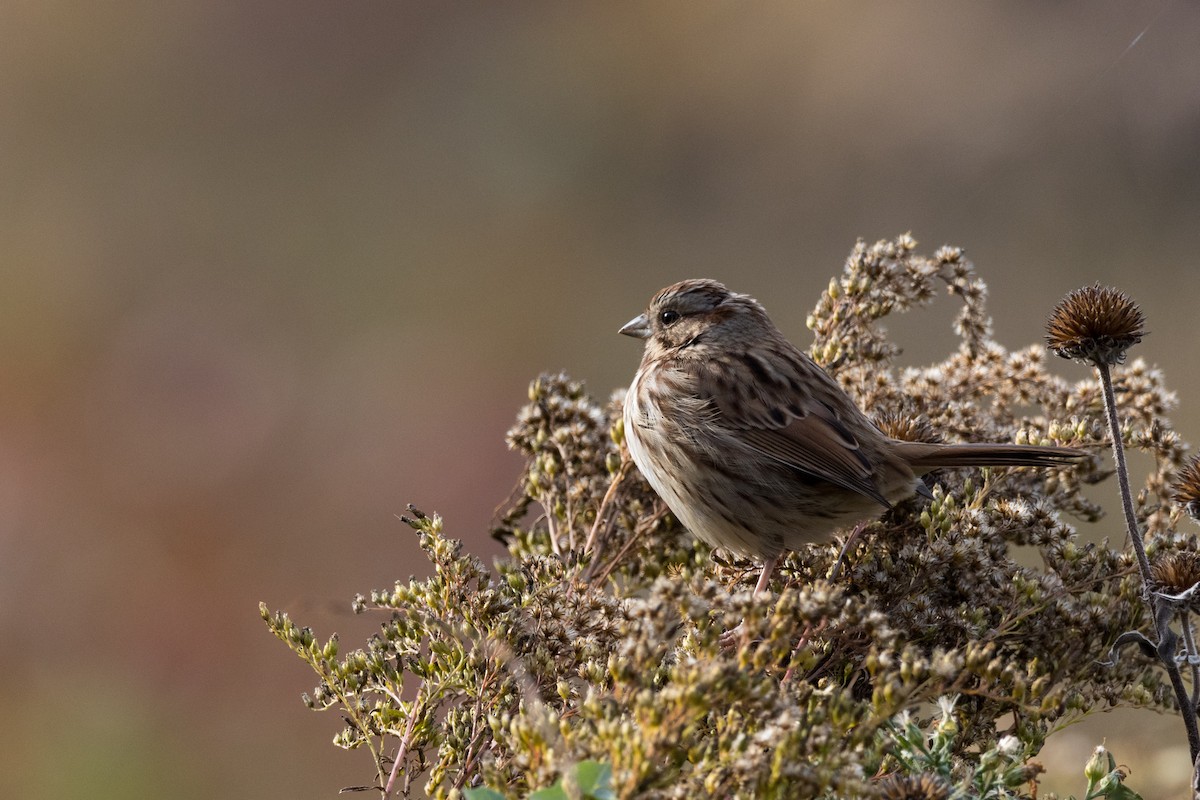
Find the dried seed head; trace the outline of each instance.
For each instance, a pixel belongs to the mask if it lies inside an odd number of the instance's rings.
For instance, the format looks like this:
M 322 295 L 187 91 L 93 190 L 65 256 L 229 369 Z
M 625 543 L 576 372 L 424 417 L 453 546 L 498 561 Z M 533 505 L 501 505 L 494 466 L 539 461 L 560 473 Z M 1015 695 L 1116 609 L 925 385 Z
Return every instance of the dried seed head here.
M 1072 291 L 1054 308 L 1046 325 L 1046 339 L 1048 347 L 1058 356 L 1096 364 L 1114 364 L 1123 362 L 1128 348 L 1141 341 L 1144 335 L 1144 316 L 1135 303 L 1123 291 L 1098 285 Z
M 904 775 L 894 774 L 881 781 L 879 785 L 880 792 L 878 797 L 882 800 L 949 800 L 951 795 L 950 788 L 940 777 L 931 774 L 911 775 Z
M 874 421 L 876 425 L 883 433 L 891 438 L 904 441 L 928 443 L 939 443 L 943 440 L 924 415 L 910 415 L 898 412 L 886 411 L 874 415 Z
M 1184 507 L 1186 513 L 1200 523 L 1200 456 L 1193 456 L 1177 474 L 1172 483 L 1172 499 Z
M 1163 593 L 1175 595 L 1185 592 L 1200 582 L 1200 552 L 1179 550 L 1163 553 L 1151 565 L 1151 574 L 1155 590 Z

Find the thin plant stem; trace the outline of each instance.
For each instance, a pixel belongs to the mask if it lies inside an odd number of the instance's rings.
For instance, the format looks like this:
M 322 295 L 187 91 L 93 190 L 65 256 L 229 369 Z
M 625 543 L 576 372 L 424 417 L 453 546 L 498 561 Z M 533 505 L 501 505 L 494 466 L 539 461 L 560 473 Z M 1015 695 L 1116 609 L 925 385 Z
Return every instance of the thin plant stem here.
M 1174 656 L 1176 636 L 1170 629 L 1171 614 L 1163 613 L 1162 600 L 1156 598 L 1150 591 L 1152 576 L 1143 538 L 1135 515 L 1123 444 L 1123 440 L 1109 365 L 1098 360 L 1095 364 L 1101 381 L 1123 510 L 1129 536 L 1135 551 L 1143 581 L 1143 594 L 1155 625 L 1158 644 L 1158 655 L 1166 670 L 1174 691 L 1187 734 L 1191 758 L 1194 765 L 1200 757 L 1200 730 L 1197 726 L 1196 708 L 1189 696 Z
M 1192 684 L 1192 693 L 1191 697 L 1193 710 L 1200 709 L 1200 653 L 1197 652 L 1195 640 L 1191 625 L 1190 614 L 1186 608 L 1180 612 L 1181 624 L 1184 642 L 1184 653 L 1191 670 Z
M 605 494 L 596 513 L 595 519 L 584 547 L 584 553 L 588 554 L 592 552 L 596 545 L 598 534 L 603 524 L 608 518 L 609 507 L 613 500 L 620 485 L 626 476 L 632 464 L 631 460 L 623 454 L 622 461 Z
M 421 693 L 419 689 L 417 696 L 414 700 L 411 712 L 387 781 L 383 788 L 382 796 L 386 799 L 392 796 L 396 779 L 405 759 L 412 740 L 416 722 L 423 712 L 422 705 Z M 401 703 L 400 697 L 393 693 L 389 693 L 399 707 Z M 420 689 L 424 689 L 423 683 Z
M 1128 474 L 1120 422 L 1117 411 L 1110 367 L 1107 363 L 1100 362 L 1096 364 L 1101 381 L 1119 488 L 1127 530 L 1135 551 L 1144 586 L 1148 588 L 1151 582 L 1150 564 L 1145 549 L 1145 545 L 1136 520 Z

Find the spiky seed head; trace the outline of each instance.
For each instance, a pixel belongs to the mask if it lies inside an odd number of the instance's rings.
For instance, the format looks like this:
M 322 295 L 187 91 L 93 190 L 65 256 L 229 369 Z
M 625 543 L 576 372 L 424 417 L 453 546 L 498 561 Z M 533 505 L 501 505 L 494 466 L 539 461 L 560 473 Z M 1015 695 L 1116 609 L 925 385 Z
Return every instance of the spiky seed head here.
M 873 420 L 878 428 L 886 435 L 891 438 L 904 441 L 928 443 L 939 443 L 944 441 L 924 415 L 911 415 L 893 411 L 886 411 L 874 415 Z
M 1046 324 L 1046 341 L 1049 348 L 1058 356 L 1094 364 L 1115 364 L 1123 362 L 1128 348 L 1141 341 L 1144 335 L 1144 316 L 1136 304 L 1122 291 L 1097 284 L 1072 291 L 1053 310 Z
M 949 800 L 951 793 L 950 788 L 942 778 L 931 774 L 909 775 L 894 774 L 882 780 L 879 785 L 879 800 Z
M 1200 552 L 1181 550 L 1162 553 L 1151 563 L 1151 573 L 1154 589 L 1160 592 L 1175 595 L 1185 592 L 1200 582 Z
M 1183 507 L 1186 513 L 1196 521 L 1200 523 L 1200 456 L 1192 456 L 1172 481 L 1172 499 Z

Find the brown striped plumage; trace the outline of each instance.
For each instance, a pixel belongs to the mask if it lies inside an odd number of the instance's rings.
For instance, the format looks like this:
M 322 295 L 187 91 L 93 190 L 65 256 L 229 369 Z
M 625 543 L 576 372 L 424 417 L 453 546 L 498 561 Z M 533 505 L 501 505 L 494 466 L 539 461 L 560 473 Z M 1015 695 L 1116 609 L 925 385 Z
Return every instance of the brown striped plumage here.
M 646 340 L 643 360 L 624 401 L 624 429 L 633 460 L 654 489 L 690 531 L 708 544 L 765 560 L 761 589 L 782 552 L 828 537 L 836 529 L 871 518 L 922 488 L 921 475 L 940 466 L 1061 466 L 1084 456 L 1078 449 L 1004 444 L 949 444 L 901 441 L 882 434 L 833 379 L 783 337 L 757 301 L 711 280 L 688 280 L 663 289 L 653 297 L 647 310 L 621 328 L 620 332 Z

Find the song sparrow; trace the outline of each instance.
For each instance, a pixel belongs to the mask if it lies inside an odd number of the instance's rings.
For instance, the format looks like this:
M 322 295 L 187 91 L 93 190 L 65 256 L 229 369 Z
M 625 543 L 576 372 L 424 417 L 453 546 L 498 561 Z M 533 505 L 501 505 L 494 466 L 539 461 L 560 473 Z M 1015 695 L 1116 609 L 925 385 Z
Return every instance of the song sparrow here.
M 935 444 L 888 438 L 816 363 L 786 340 L 757 301 L 711 280 L 687 280 L 659 291 L 645 312 L 621 327 L 620 333 L 646 340 L 643 359 L 624 400 L 625 437 L 635 464 L 678 519 L 696 536 L 711 545 L 764 560 L 764 567 L 754 593 L 762 592 L 783 552 L 825 538 L 838 528 L 872 518 L 893 504 L 925 488 L 920 476 L 939 467 L 990 466 L 1060 466 L 1085 456 L 1079 449 L 1008 444 Z

